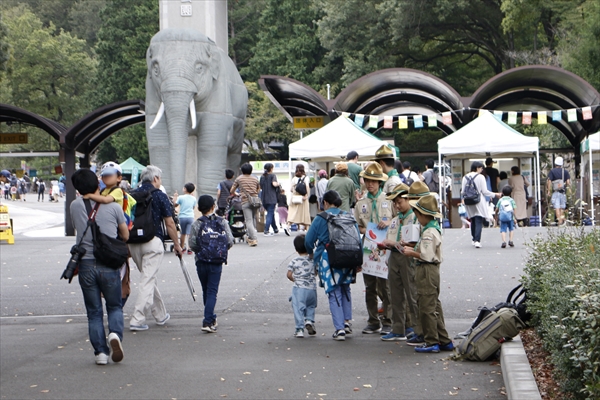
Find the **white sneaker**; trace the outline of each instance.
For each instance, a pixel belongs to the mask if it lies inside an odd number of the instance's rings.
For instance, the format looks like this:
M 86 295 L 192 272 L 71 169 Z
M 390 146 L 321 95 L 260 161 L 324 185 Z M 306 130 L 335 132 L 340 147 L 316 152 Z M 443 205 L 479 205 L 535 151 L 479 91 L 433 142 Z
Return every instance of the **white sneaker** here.
M 98 353 L 100 354 L 95 355 L 95 361 L 97 365 L 106 365 L 108 362 L 109 356 L 103 353 Z
M 113 362 L 118 362 L 122 361 L 124 356 L 121 341 L 115 332 L 109 334 L 108 338 L 108 342 L 110 349 L 110 355 Z
M 475 248 L 480 248 L 483 246 L 479 243 L 481 242 L 475 242 L 474 244 Z
M 299 338 L 304 338 L 304 333 L 302 329 L 296 329 L 295 334 L 294 332 L 294 337 Z
M 474 247 L 476 242 L 473 240 L 472 241 L 472 244 Z

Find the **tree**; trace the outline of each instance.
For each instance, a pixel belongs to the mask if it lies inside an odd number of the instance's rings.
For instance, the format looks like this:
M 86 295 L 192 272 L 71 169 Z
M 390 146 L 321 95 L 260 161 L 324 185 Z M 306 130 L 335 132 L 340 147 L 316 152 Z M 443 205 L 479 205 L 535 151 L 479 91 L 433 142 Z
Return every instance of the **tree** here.
M 252 0 L 228 0 L 229 54 L 238 69 L 248 66 L 248 62 L 252 57 L 254 53 L 252 51 L 255 46 L 258 39 L 259 25 L 257 22 L 260 17 L 260 8 L 256 6 L 256 2 Z
M 68 16 L 69 24 L 71 28 L 71 32 L 87 42 L 91 49 L 94 47 L 97 41 L 98 30 L 101 25 L 101 21 L 100 16 L 101 12 L 106 6 L 108 2 L 107 0 L 77 0 L 72 6 L 69 11 Z
M 10 58 L 10 46 L 7 39 L 8 33 L 7 28 L 2 19 L 2 14 L 0 14 L 0 82 L 4 74 L 8 68 L 8 62 Z

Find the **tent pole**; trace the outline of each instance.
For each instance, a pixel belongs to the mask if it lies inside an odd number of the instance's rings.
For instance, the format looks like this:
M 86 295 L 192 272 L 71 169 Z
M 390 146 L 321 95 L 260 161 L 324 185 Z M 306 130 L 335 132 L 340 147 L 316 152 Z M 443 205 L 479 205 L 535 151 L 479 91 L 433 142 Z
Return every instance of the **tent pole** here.
M 542 226 L 541 201 L 541 178 L 540 163 L 539 154 L 539 150 L 540 149 L 536 150 L 536 156 L 537 178 L 537 198 L 538 212 L 538 216 L 540 227 Z
M 583 175 L 580 171 L 580 179 L 579 177 L 580 183 L 580 204 L 579 208 L 580 220 L 581 222 L 583 219 L 583 210 L 584 192 L 583 194 L 584 186 L 584 173 Z
M 442 173 L 443 167 L 441 161 L 441 153 L 438 153 L 438 181 L 441 183 L 445 183 L 445 181 L 443 178 L 444 174 Z M 445 189 L 444 185 L 440 184 L 438 188 L 439 192 L 440 204 L 440 209 L 443 202 L 444 204 L 444 199 L 442 195 L 442 190 Z M 444 231 L 444 219 L 442 214 L 442 228 Z M 447 210 L 449 214 L 449 212 L 451 211 Z M 442 177 L 442 179 L 439 178 Z
M 592 152 L 592 145 L 590 142 L 588 147 L 589 155 L 589 178 L 590 194 L 591 212 L 592 216 L 591 217 L 592 222 L 592 226 L 595 226 L 595 218 L 594 201 L 593 178 L 593 170 L 592 165 L 593 161 Z M 588 137 L 588 143 L 589 141 L 589 135 Z

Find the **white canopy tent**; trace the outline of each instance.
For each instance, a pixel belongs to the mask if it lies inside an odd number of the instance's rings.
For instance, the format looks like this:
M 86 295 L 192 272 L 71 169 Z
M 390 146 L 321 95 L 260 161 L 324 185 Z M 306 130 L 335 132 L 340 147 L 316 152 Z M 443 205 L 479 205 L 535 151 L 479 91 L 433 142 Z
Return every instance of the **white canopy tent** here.
M 592 226 L 595 226 L 594 193 L 593 178 L 593 157 L 592 155 L 593 151 L 600 151 L 600 132 L 587 136 L 589 137 L 586 139 L 587 143 L 582 143 L 582 156 L 587 151 L 589 155 L 589 184 L 590 196 L 591 212 Z M 580 191 L 583 193 L 583 190 Z
M 439 165 L 441 165 L 442 158 L 450 156 L 463 159 L 474 158 L 483 158 L 493 155 L 500 158 L 505 158 L 529 156 L 536 156 L 536 171 L 534 175 L 536 187 L 536 201 L 539 220 L 541 224 L 541 208 L 539 146 L 539 139 L 535 137 L 530 137 L 523 135 L 498 119 L 489 112 L 484 112 L 476 119 L 447 137 L 438 140 L 438 149 Z M 442 193 L 440 186 L 440 197 Z

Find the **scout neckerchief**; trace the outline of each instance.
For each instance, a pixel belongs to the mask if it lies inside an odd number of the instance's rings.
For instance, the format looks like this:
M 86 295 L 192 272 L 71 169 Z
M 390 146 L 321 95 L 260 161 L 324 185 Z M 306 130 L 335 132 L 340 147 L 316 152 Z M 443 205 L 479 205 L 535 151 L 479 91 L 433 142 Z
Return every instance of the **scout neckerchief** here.
M 393 169 L 387 173 L 388 177 L 396 176 L 400 176 L 399 175 L 396 169 L 395 168 Z
M 376 195 L 373 195 L 369 192 L 368 191 L 367 198 L 372 200 L 372 209 L 370 222 L 374 222 L 373 219 L 373 215 L 376 215 L 376 220 L 379 221 L 379 214 L 377 208 L 377 200 L 379 196 L 380 196 L 382 192 L 383 191 L 380 187 Z
M 397 234 L 397 238 L 396 242 L 400 242 L 401 233 L 401 229 L 403 225 L 403 220 L 407 217 L 414 213 L 411 207 L 405 214 L 399 212 L 398 215 L 399 224 L 399 228 Z
M 422 232 L 423 234 L 427 229 L 431 228 L 435 228 L 441 235 L 441 229 L 439 225 L 439 222 L 435 219 L 433 219 L 430 221 L 423 227 Z M 415 251 L 418 250 L 421 242 L 422 234 L 421 235 L 415 247 Z

